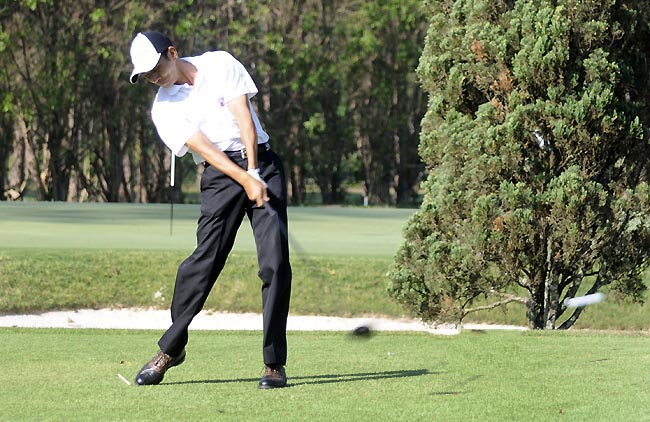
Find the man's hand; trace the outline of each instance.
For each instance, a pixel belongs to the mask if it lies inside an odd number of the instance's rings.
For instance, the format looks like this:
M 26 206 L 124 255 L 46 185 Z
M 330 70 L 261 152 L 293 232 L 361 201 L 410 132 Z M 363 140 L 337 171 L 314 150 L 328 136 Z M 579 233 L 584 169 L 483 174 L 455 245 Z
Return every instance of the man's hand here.
M 194 134 L 186 143 L 189 148 L 203 157 L 209 163 L 216 168 L 232 178 L 243 187 L 249 199 L 254 202 L 260 207 L 263 207 L 265 202 L 269 200 L 266 188 L 266 184 L 257 173 L 255 177 L 240 167 L 231 160 L 220 150 L 214 145 L 209 140 L 203 133 L 199 131 Z
M 255 169 L 251 169 L 247 170 L 247 173 L 257 180 L 261 182 L 265 187 L 266 188 L 268 188 L 268 186 L 266 182 L 262 179 L 260 175 L 260 170 L 257 168 L 253 168 Z
M 255 202 L 258 207 L 263 207 L 265 202 L 269 201 L 267 190 L 267 184 L 259 177 L 259 173 L 257 173 L 257 177 L 251 175 L 249 170 L 248 175 L 242 185 L 245 190 L 248 197 L 251 201 Z

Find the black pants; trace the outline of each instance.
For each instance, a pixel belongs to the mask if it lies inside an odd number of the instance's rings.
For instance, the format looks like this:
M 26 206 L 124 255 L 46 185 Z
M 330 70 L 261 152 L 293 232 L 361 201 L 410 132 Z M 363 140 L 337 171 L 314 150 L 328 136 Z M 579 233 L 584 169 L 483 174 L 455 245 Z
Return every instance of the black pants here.
M 160 349 L 169 355 L 178 356 L 188 342 L 188 327 L 193 319 L 201 310 L 233 246 L 237 232 L 246 213 L 253 231 L 258 255 L 259 273 L 262 283 L 263 331 L 263 358 L 265 364 L 286 364 L 287 353 L 286 326 L 289 308 L 291 287 L 291 271 L 287 235 L 287 203 L 286 180 L 282 163 L 275 153 L 271 150 L 259 152 L 258 164 L 262 178 L 266 181 L 271 205 L 277 213 L 273 215 L 250 201 L 241 185 L 214 167 L 206 167 L 201 179 L 201 214 L 198 221 L 196 250 L 179 266 L 171 308 L 172 324 L 159 341 Z M 245 158 L 233 156 L 232 160 L 246 170 L 247 163 Z

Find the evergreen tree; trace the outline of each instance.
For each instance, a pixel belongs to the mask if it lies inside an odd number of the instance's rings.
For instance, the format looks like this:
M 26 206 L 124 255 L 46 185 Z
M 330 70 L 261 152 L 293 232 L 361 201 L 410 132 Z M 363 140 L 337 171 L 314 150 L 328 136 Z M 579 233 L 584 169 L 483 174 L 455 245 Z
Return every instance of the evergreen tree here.
M 585 308 L 567 309 L 563 299 L 609 287 L 610 293 L 641 303 L 646 287 L 641 279 L 650 259 L 650 192 L 647 173 L 650 144 L 648 140 L 649 8 L 647 2 L 630 0 L 567 0 L 433 1 L 426 2 L 432 20 L 418 70 L 422 85 L 430 96 L 428 111 L 422 124 L 420 152 L 429 172 L 424 203 L 405 228 L 405 241 L 398 252 L 389 293 L 426 321 L 460 320 L 470 312 L 517 302 L 525 303 L 530 327 L 541 329 L 570 328 Z

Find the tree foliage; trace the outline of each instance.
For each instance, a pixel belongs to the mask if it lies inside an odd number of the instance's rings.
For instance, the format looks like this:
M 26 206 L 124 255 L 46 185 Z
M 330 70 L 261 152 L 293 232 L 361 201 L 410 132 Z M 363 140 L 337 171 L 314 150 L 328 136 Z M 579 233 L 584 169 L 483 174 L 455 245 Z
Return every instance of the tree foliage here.
M 293 203 L 304 203 L 310 182 L 317 186 L 324 203 L 343 203 L 346 185 L 362 182 L 373 204 L 413 203 L 423 167 L 415 153 L 420 120 L 424 112 L 423 95 L 415 80 L 415 69 L 422 47 L 425 24 L 416 0 L 371 2 L 366 0 L 303 0 L 140 2 L 96 0 L 34 0 L 3 2 L 0 6 L 0 79 L 3 113 L 0 122 L 0 178 L 5 198 L 18 199 L 30 191 L 43 200 L 70 200 L 154 202 L 166 200 L 170 157 L 156 135 L 148 114 L 154 88 L 145 84 L 129 85 L 127 78 L 130 67 L 128 52 L 130 40 L 137 31 L 153 29 L 168 33 L 185 56 L 222 48 L 231 52 L 249 69 L 260 90 L 255 104 L 276 148 L 284 158 L 289 172 L 291 199 Z M 179 160 L 177 182 L 192 181 L 196 170 L 191 160 Z
M 166 178 L 153 175 L 163 169 L 159 159 L 165 155 L 161 146 L 147 141 L 155 136 L 148 120 L 149 99 L 142 95 L 145 91 L 136 89 L 130 96 L 126 92 L 126 55 L 124 30 L 131 32 L 150 21 L 140 17 L 154 18 L 155 14 L 148 15 L 139 7 L 130 3 L 88 0 L 76 2 L 35 0 L 28 2 L 7 2 L 2 14 L 2 36 L 5 41 L 0 56 L 5 71 L 4 82 L 12 88 L 4 94 L 12 99 L 10 113 L 15 132 L 1 140 L 12 154 L 11 160 L 6 156 L 0 157 L 3 168 L 8 165 L 13 170 L 9 180 L 2 180 L 6 190 L 14 191 L 13 197 L 21 197 L 31 182 L 38 198 L 44 200 L 154 201 L 162 199 Z
M 456 1 L 428 1 L 430 25 L 418 71 L 423 88 L 431 95 L 424 123 L 419 151 L 430 172 L 425 184 L 425 200 L 404 231 L 406 239 L 397 256 L 390 293 L 427 321 L 460 320 L 469 313 L 514 302 L 525 303 L 531 328 L 569 328 L 585 308 L 567 309 L 563 299 L 609 287 L 612 293 L 640 302 L 646 289 L 641 279 L 650 259 L 650 191 L 647 172 L 650 147 L 648 132 L 648 27 L 650 11 L 647 3 L 633 0 L 581 1 L 574 0 Z

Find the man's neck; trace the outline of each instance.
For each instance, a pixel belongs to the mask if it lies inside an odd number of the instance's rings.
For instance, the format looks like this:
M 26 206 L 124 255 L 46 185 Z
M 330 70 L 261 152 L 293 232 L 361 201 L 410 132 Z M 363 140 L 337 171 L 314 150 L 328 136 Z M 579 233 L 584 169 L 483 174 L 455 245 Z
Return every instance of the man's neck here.
M 182 59 L 178 59 L 177 68 L 179 73 L 179 77 L 175 84 L 178 85 L 188 84 L 189 85 L 194 85 L 195 77 L 198 71 L 198 69 L 191 63 Z

